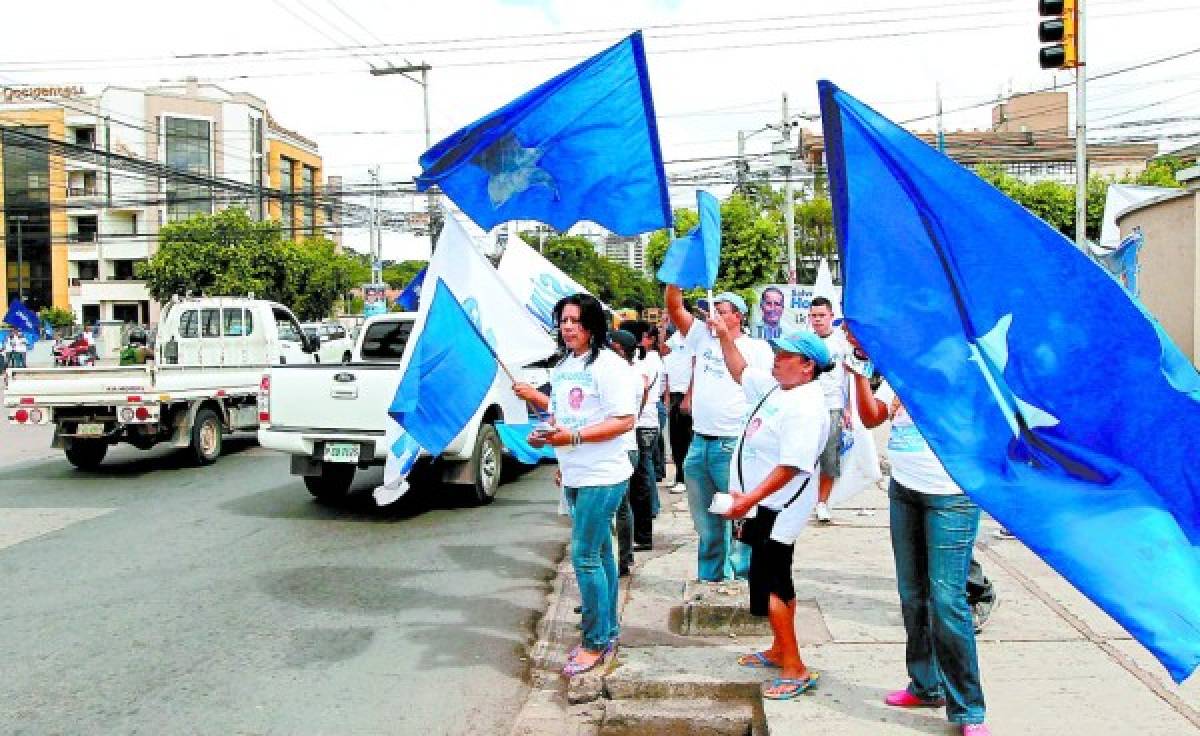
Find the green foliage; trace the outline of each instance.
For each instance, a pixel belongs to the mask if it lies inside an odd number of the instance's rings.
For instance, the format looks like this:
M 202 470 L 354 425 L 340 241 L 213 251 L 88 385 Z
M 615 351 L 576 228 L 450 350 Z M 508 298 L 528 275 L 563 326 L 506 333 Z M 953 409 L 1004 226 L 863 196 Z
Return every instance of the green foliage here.
M 756 285 L 773 281 L 779 273 L 778 261 L 783 247 L 783 220 L 778 210 L 761 207 L 750 194 L 735 194 L 721 204 L 722 235 L 721 260 L 716 290 L 748 290 Z M 658 231 L 651 236 L 647 249 L 646 257 L 653 273 L 660 267 L 669 243 L 669 237 L 665 231 Z M 698 223 L 698 213 L 689 209 L 675 210 L 675 237 L 681 237 Z M 757 190 L 757 199 L 769 199 L 769 189 Z
M 544 256 L 599 299 L 615 308 L 634 308 L 639 310 L 662 304 L 662 294 L 657 284 L 636 270 L 598 255 L 591 241 L 579 236 L 556 236 L 545 239 Z
M 976 173 L 1012 199 L 1071 239 L 1075 237 L 1075 187 L 1052 181 L 1041 181 L 1033 183 L 1026 183 L 1008 174 L 1000 167 L 992 165 L 982 165 L 975 168 Z M 1091 239 L 1098 239 L 1100 231 L 1107 188 L 1110 182 L 1099 177 L 1091 177 L 1088 182 L 1086 235 Z
M 38 317 L 43 325 L 49 324 L 52 328 L 64 328 L 73 326 L 76 321 L 74 313 L 69 309 L 54 307 L 46 307 L 39 310 Z
M 398 263 L 385 265 L 382 271 L 383 280 L 393 289 L 403 289 L 421 269 L 428 265 L 428 261 L 414 260 L 408 260 Z
M 200 215 L 164 226 L 159 235 L 159 249 L 151 259 L 139 267 L 139 277 L 145 279 L 151 295 L 158 301 L 168 301 L 172 295 L 190 292 L 194 294 L 244 296 L 250 294 L 289 305 L 302 320 L 319 319 L 329 316 L 335 301 L 362 276 L 361 264 L 353 257 L 336 253 L 336 244 L 324 238 L 312 238 L 299 242 L 283 240 L 278 223 L 253 221 L 243 209 L 229 209 L 210 215 Z
M 1126 177 L 1124 183 L 1129 183 L 1148 186 L 1156 186 L 1177 188 L 1182 185 L 1175 177 L 1177 172 L 1188 167 L 1187 163 L 1174 156 L 1164 156 L 1150 161 L 1144 171 L 1133 177 Z

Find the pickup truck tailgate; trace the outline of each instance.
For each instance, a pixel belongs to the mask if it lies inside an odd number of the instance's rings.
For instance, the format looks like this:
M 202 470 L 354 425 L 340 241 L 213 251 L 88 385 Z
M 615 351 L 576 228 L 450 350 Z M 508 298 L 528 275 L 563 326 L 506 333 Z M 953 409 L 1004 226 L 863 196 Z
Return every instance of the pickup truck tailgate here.
M 125 367 L 59 367 L 43 369 L 16 369 L 12 371 L 5 394 L 6 404 L 14 403 L 24 396 L 36 397 L 41 404 L 67 404 L 84 399 L 94 400 L 98 396 L 111 396 L 121 401 L 126 395 L 146 393 L 154 390 L 154 379 L 153 368 L 146 366 L 129 366 Z
M 385 431 L 387 411 L 393 400 L 400 377 L 397 365 L 376 365 L 359 363 L 334 366 L 318 365 L 296 365 L 274 366 L 270 369 L 270 427 L 276 429 L 340 433 L 364 431 Z

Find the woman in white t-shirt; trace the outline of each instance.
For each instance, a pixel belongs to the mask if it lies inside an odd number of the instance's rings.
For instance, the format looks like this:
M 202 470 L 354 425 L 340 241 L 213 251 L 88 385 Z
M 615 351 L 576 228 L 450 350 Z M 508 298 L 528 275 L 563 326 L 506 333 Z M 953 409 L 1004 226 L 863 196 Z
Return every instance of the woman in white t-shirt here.
M 762 683 L 762 697 L 779 700 L 793 699 L 816 686 L 818 674 L 808 669 L 800 656 L 795 629 L 796 596 L 792 576 L 793 547 L 816 502 L 818 489 L 813 478 L 829 429 L 830 418 L 818 378 L 829 366 L 829 352 L 820 338 L 810 331 L 787 331 L 768 341 L 775 354 L 770 372 L 748 364 L 722 320 L 708 322 L 720 342 L 725 364 L 733 380 L 740 384 L 752 409 L 748 414 L 734 450 L 729 476 L 733 506 L 724 515 L 737 520 L 757 506 L 755 515 L 743 521 L 741 540 L 750 546 L 749 581 L 751 614 L 768 618 L 774 637 L 771 648 L 740 657 L 739 664 L 747 667 L 780 669 L 779 676 Z
M 636 336 L 625 330 L 615 330 L 608 333 L 608 345 L 627 364 L 631 376 L 629 385 L 634 397 L 635 405 L 640 405 L 647 390 L 646 379 L 634 364 L 636 355 L 638 342 Z M 616 515 L 616 533 L 618 545 L 618 576 L 623 577 L 629 574 L 634 563 L 634 516 L 630 500 L 630 492 L 627 491 Z M 622 435 L 623 446 L 636 473 L 639 463 L 639 453 L 636 427 Z
M 636 410 L 628 366 L 606 347 L 607 327 L 602 307 L 594 297 L 582 293 L 562 298 L 552 311 L 559 328 L 559 341 L 565 356 L 552 372 L 550 398 L 525 383 L 514 384 L 513 391 L 521 398 L 552 413 L 551 425 L 537 430 L 528 438 L 533 447 L 554 446 L 567 502 L 572 509 L 571 556 L 582 598 L 583 643 L 571 651 L 563 673 L 569 677 L 591 670 L 615 650 L 618 628 L 618 570 L 612 543 L 611 528 L 617 510 L 627 490 L 632 468 L 621 436 L 633 428 Z
M 963 736 L 987 736 L 984 696 L 982 692 L 973 621 L 967 597 L 968 570 L 981 512 L 949 475 L 890 386 L 886 382 L 873 394 L 867 377 L 854 368 L 868 359 L 857 341 L 847 333 L 857 362 L 849 364 L 862 423 L 871 429 L 891 419 L 888 453 L 892 477 L 889 489 L 891 539 L 907 642 L 905 659 L 910 684 L 885 696 L 885 704 L 895 707 L 946 707 L 948 720 L 961 726 Z

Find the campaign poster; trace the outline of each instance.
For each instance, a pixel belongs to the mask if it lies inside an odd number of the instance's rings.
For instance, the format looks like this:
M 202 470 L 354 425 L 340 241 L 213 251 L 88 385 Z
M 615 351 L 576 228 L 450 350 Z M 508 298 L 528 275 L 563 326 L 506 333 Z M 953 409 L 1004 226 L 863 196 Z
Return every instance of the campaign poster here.
M 381 284 L 362 284 L 364 299 L 364 317 L 371 317 L 389 312 L 386 296 L 387 283 Z
M 751 313 L 750 329 L 751 335 L 758 338 L 767 339 L 779 336 L 782 330 L 786 328 L 790 330 L 808 328 L 808 313 L 812 300 L 817 295 L 815 285 L 779 284 L 770 284 L 756 288 L 757 301 Z M 822 290 L 832 289 L 832 293 L 825 293 L 834 304 L 835 315 L 840 317 L 841 286 L 832 286 Z

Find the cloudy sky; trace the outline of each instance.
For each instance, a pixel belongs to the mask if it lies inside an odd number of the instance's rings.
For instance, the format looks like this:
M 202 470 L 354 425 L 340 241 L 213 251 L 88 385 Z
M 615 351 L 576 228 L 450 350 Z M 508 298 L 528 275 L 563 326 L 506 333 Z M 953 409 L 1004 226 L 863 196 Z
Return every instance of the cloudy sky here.
M 147 85 L 192 76 L 262 97 L 281 124 L 318 140 L 329 174 L 342 175 L 349 184 L 365 182 L 369 165 L 380 164 L 384 182 L 410 181 L 424 145 L 421 88 L 404 78 L 370 76 L 370 67 L 424 62 L 431 65 L 430 102 L 434 142 L 639 27 L 643 29 L 668 174 L 682 175 L 702 169 L 729 174 L 738 130 L 754 131 L 780 119 L 781 95 L 787 92 L 794 115 L 816 112 L 815 80 L 827 77 L 885 114 L 919 128 L 932 128 L 936 88 L 941 87 L 948 130 L 988 127 L 991 98 L 1070 81 L 1072 74 L 1043 72 L 1037 67 L 1036 0 L 801 0 L 604 0 L 450 0 L 392 3 L 357 0 L 209 0 L 200 4 L 131 0 L 102 4 L 64 0 L 50 14 L 38 3 L 5 4 L 0 84 L 81 84 L 94 93 L 108 84 Z M 1200 53 L 1099 79 L 1088 88 L 1093 140 L 1168 135 L 1167 148 L 1188 142 L 1181 134 L 1200 130 L 1200 57 Z M 1089 0 L 1088 49 L 1089 74 L 1102 74 L 1199 48 L 1200 4 L 1193 0 Z M 419 257 L 425 245 L 410 236 L 391 234 L 385 237 L 385 258 Z M 767 151 L 774 133 L 764 132 L 750 138 L 749 152 Z M 691 188 L 672 189 L 677 206 L 694 202 Z M 403 195 L 385 203 L 398 211 L 420 206 Z M 351 247 L 366 247 L 363 232 L 345 234 Z

